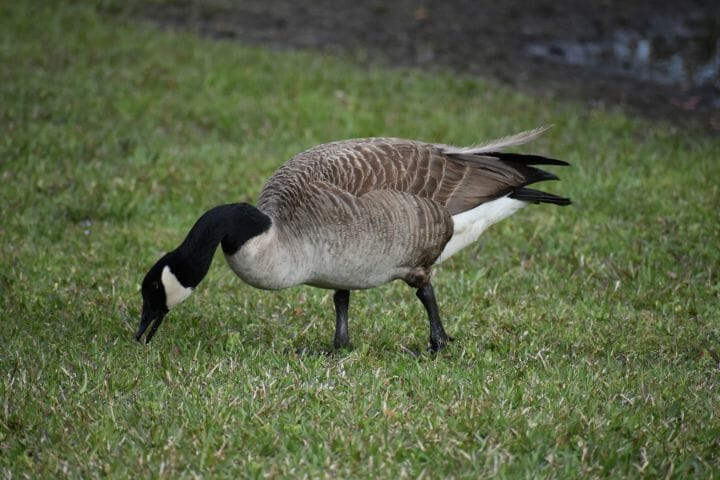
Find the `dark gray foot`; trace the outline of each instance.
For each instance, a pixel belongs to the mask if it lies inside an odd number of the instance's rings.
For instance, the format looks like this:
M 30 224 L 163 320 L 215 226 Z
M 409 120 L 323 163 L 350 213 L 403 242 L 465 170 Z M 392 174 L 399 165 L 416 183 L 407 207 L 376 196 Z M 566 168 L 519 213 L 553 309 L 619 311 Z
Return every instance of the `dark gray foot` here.
M 436 353 L 446 347 L 448 342 L 454 340 L 446 334 L 440 320 L 439 311 L 437 305 L 436 299 L 432 285 L 428 282 L 417 290 L 416 294 L 427 311 L 430 325 L 430 344 L 429 348 L 431 352 Z
M 348 330 L 348 314 L 350 291 L 346 290 L 336 290 L 333 297 L 336 313 L 336 328 L 334 342 L 334 348 L 337 350 L 351 348 Z

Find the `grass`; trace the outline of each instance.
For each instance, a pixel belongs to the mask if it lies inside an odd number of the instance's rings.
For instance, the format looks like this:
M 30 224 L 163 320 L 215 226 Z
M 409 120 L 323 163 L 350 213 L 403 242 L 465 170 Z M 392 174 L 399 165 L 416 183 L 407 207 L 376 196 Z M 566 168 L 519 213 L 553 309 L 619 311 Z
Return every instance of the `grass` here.
M 490 83 L 451 75 L 355 66 L 350 61 L 309 53 L 279 52 L 163 31 L 104 13 L 105 8 L 79 3 L 6 2 L 0 8 L 0 291 L 0 476 L 4 478 L 106 477 L 465 478 L 720 477 L 720 346 L 719 215 L 720 141 L 633 119 L 617 112 L 528 97 Z M 386 134 L 462 145 L 548 123 L 556 127 L 533 148 L 574 163 L 551 188 L 575 201 L 573 208 L 531 207 L 492 229 L 480 241 L 437 271 L 435 283 L 446 328 L 457 340 L 439 357 L 409 353 L 427 345 L 427 320 L 412 291 L 400 283 L 352 295 L 350 327 L 354 350 L 338 355 L 294 355 L 297 348 L 328 351 L 334 326 L 330 292 L 303 287 L 275 293 L 255 290 L 236 279 L 219 257 L 196 295 L 170 314 L 151 346 L 138 345 L 131 336 L 140 315 L 139 284 L 147 268 L 182 239 L 191 224 L 206 208 L 227 201 L 254 201 L 265 178 L 288 157 L 312 145 L 339 138 Z

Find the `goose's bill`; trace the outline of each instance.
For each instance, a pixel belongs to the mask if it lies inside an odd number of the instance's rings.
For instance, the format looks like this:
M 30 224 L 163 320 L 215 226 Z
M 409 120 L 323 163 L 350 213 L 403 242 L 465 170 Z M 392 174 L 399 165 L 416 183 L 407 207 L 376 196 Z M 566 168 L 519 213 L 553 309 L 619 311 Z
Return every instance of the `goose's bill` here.
M 153 336 L 154 336 L 167 312 L 168 311 L 146 309 L 144 306 L 142 313 L 139 328 L 135 335 L 136 341 L 141 341 L 142 336 L 149 327 L 151 328 L 147 332 L 145 339 L 145 343 L 149 343 Z

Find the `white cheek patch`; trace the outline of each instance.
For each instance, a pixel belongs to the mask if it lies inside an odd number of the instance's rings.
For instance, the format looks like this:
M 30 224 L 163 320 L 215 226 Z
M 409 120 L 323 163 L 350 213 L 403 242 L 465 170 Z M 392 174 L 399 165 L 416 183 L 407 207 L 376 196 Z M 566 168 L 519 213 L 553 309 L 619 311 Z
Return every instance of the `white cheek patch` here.
M 167 264 L 163 269 L 161 277 L 161 280 L 163 284 L 166 296 L 166 305 L 169 310 L 183 301 L 190 296 L 192 292 L 192 288 L 184 287 L 172 272 Z

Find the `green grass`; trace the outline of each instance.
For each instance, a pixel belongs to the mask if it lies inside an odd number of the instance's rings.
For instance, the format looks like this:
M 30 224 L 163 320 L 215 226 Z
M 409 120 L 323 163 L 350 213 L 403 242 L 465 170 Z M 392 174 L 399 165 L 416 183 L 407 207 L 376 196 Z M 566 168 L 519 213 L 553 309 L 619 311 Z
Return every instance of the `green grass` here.
M 498 477 L 720 477 L 720 216 L 720 141 L 606 111 L 528 97 L 496 85 L 451 75 L 365 67 L 313 53 L 278 52 L 157 30 L 80 3 L 65 5 L 4 2 L 0 8 L 0 260 L 0 477 L 7 478 L 105 477 L 457 478 Z M 296 349 L 329 350 L 335 323 L 330 292 L 304 287 L 274 293 L 255 290 L 236 279 L 220 256 L 194 297 L 171 313 L 150 347 L 131 338 L 139 316 L 141 278 L 161 253 L 175 247 L 202 211 L 221 202 L 254 201 L 265 178 L 291 155 L 318 143 L 347 137 L 390 135 L 465 145 L 549 122 L 556 127 L 533 147 L 573 163 L 550 188 L 575 200 L 574 207 L 530 207 L 489 231 L 480 241 L 437 271 L 435 283 L 446 328 L 457 340 L 437 358 L 409 353 L 426 347 L 426 317 L 412 290 L 399 283 L 352 295 L 350 327 L 354 350 L 338 355 L 294 355 Z

